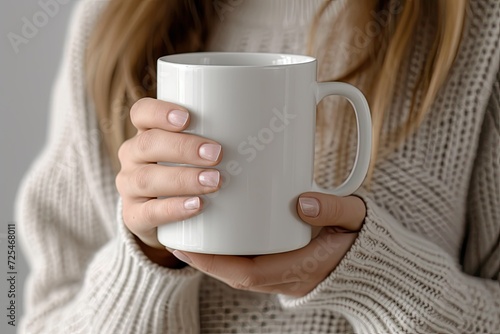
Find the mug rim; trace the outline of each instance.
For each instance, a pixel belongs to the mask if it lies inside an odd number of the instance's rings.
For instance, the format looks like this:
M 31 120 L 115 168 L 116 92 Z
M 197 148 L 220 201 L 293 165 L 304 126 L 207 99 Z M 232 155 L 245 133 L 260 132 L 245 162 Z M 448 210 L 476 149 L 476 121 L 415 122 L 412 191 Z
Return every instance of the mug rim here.
M 188 53 L 182 53 L 163 56 L 158 59 L 159 64 L 164 64 L 179 65 L 185 67 L 220 68 L 261 68 L 278 67 L 295 66 L 309 64 L 316 62 L 316 58 L 307 55 L 280 53 L 254 52 L 192 52 Z M 264 64 L 235 64 L 217 64 L 203 63 L 202 60 L 208 61 L 207 57 L 232 57 L 235 56 L 245 56 L 257 58 L 261 61 L 264 60 Z M 270 60 L 275 59 L 274 63 Z M 280 64 L 279 60 L 283 60 Z

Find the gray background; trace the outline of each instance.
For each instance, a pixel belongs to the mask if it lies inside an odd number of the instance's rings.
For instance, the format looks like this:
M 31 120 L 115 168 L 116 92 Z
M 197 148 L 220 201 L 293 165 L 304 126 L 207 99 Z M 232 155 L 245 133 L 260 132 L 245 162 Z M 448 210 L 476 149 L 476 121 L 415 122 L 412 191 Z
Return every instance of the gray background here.
M 0 2 L 0 132 L 1 180 L 0 187 L 1 191 L 0 208 L 2 215 L 0 219 L 0 261 L 1 265 L 0 288 L 0 333 L 16 333 L 16 330 L 7 324 L 6 310 L 8 301 L 6 281 L 7 263 L 7 224 L 14 222 L 14 202 L 19 182 L 43 146 L 46 137 L 48 109 L 51 89 L 61 58 L 64 39 L 67 29 L 68 22 L 75 0 L 65 4 L 59 4 L 59 13 L 48 17 L 46 24 L 40 26 L 36 35 L 28 39 L 28 44 L 20 44 L 18 54 L 14 51 L 8 38 L 8 33 L 12 32 L 22 36 L 23 16 L 33 23 L 33 16 L 44 10 L 39 2 L 48 3 L 56 0 L 8 0 Z M 16 268 L 18 272 L 16 286 L 16 325 L 18 325 L 23 308 L 23 287 L 28 270 L 25 259 L 20 255 L 19 239 L 16 248 Z

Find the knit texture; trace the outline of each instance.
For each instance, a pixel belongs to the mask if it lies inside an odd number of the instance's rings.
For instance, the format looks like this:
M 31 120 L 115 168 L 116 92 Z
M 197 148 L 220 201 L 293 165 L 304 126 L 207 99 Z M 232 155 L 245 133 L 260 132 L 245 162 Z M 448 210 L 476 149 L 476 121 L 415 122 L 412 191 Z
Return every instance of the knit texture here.
M 421 127 L 402 146 L 383 158 L 377 166 L 370 191 L 361 188 L 358 193 L 367 204 L 367 218 L 357 240 L 336 269 L 310 293 L 301 298 L 255 293 L 236 290 L 189 267 L 178 270 L 162 268 L 147 259 L 124 226 L 110 162 L 100 148 L 101 135 L 93 108 L 84 90 L 84 53 L 93 25 L 107 1 L 83 0 L 78 4 L 73 17 L 63 61 L 52 99 L 50 132 L 47 145 L 28 173 L 19 191 L 16 211 L 23 248 L 32 269 L 26 285 L 26 312 L 20 324 L 20 333 L 418 333 L 500 333 L 500 78 L 498 74 L 500 62 L 500 2 L 496 0 L 471 0 L 468 21 L 459 53 L 449 78 Z M 310 22 L 323 0 L 253 0 L 228 2 L 230 6 L 219 12 L 220 23 L 211 42 L 211 50 L 304 53 Z M 425 54 L 429 24 L 423 21 L 409 58 L 399 79 L 385 130 L 392 128 L 406 116 Z M 336 152 L 336 136 L 323 136 L 316 158 L 318 182 L 325 187 L 334 187 L 339 159 L 352 161 L 354 146 L 340 158 Z M 338 1 L 326 14 L 328 20 L 334 20 L 342 2 Z M 336 99 L 325 101 L 323 112 L 335 112 Z M 327 57 L 321 61 L 325 71 L 335 67 L 335 59 Z M 347 132 L 353 139 L 356 133 Z

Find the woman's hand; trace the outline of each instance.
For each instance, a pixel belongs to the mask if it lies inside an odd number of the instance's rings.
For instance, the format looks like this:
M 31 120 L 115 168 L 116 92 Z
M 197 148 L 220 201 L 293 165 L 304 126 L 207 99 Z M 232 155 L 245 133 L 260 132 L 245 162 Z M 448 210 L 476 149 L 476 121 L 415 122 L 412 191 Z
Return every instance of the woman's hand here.
M 277 254 L 248 257 L 213 255 L 176 251 L 172 253 L 181 260 L 215 278 L 237 289 L 269 293 L 277 293 L 295 296 L 303 296 L 312 290 L 334 270 L 357 238 L 357 232 L 361 229 L 366 213 L 365 203 L 359 198 L 354 196 L 344 197 L 339 197 L 318 193 L 304 193 L 299 199 L 297 206 L 298 213 L 303 221 L 313 226 L 315 238 L 306 246 L 298 250 Z
M 197 195 L 215 192 L 220 188 L 220 171 L 209 167 L 217 165 L 222 157 L 222 146 L 211 140 L 182 132 L 189 124 L 189 114 L 186 109 L 174 104 L 149 98 L 144 98 L 135 103 L 130 112 L 132 122 L 138 130 L 137 135 L 124 143 L 119 150 L 121 169 L 116 178 L 116 186 L 122 198 L 124 224 L 136 236 L 143 251 L 151 260 L 163 266 L 178 267 L 180 263 L 157 239 L 157 227 L 163 224 L 186 219 L 199 213 L 202 208 L 202 202 Z M 157 162 L 165 162 L 195 165 L 203 168 L 158 165 Z M 169 198 L 158 199 L 164 196 Z

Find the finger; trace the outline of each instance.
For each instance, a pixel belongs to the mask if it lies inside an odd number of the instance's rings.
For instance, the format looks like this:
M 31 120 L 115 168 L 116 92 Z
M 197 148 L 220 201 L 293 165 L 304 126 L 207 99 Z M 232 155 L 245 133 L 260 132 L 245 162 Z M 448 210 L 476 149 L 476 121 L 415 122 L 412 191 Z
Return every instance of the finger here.
M 142 163 L 151 163 L 162 162 L 181 163 L 202 166 L 213 166 L 218 164 L 222 158 L 222 149 L 221 145 L 214 141 L 199 136 L 182 133 L 174 133 L 156 129 L 150 129 L 138 135 L 126 142 L 122 153 L 128 153 L 131 157 L 131 162 Z M 125 156 L 120 159 L 126 161 Z
M 143 98 L 136 102 L 132 107 L 130 111 L 130 115 L 132 123 L 138 130 L 141 133 L 149 129 L 159 129 L 176 132 L 182 131 L 189 125 L 190 117 L 189 112 L 184 108 L 175 104 L 151 98 Z
M 297 204 L 297 211 L 301 219 L 305 222 L 315 226 L 338 226 L 351 231 L 358 231 L 361 227 L 366 215 L 366 207 L 364 203 L 359 197 L 353 196 L 341 197 L 320 193 L 309 192 L 301 195 Z
M 142 203 L 135 203 L 131 205 L 124 205 L 123 214 L 123 218 L 129 230 L 147 244 L 154 247 L 159 245 L 156 234 L 156 230 L 158 226 L 169 223 L 184 220 L 199 214 L 202 210 L 203 204 L 200 198 L 196 196 L 194 197 L 179 197 L 160 199 L 152 199 Z
M 257 291 L 269 291 L 273 285 L 293 283 L 298 281 L 319 283 L 341 260 L 356 238 L 356 234 L 331 233 L 324 230 L 320 235 L 305 247 L 291 252 L 258 256 L 251 258 L 236 256 L 215 255 L 175 251 L 174 255 L 183 261 L 213 277 L 237 289 Z
M 120 179 L 118 187 L 121 191 L 125 190 L 129 196 L 148 198 L 158 197 L 195 195 L 211 193 L 218 191 L 221 185 L 221 179 L 219 170 L 213 169 L 207 169 L 184 167 L 174 167 L 155 164 L 148 164 L 146 165 L 141 165 L 125 180 Z

